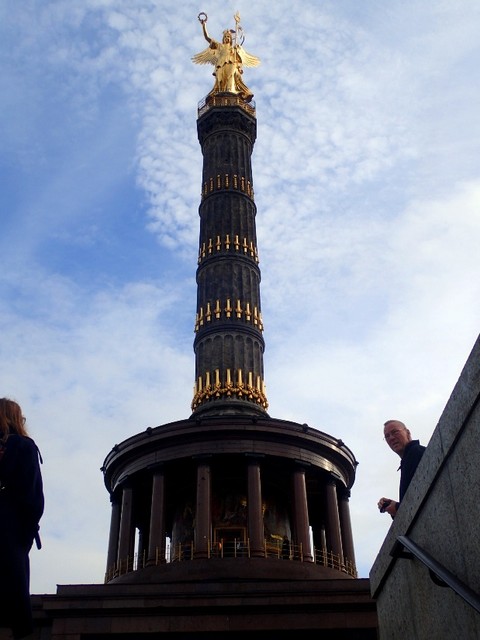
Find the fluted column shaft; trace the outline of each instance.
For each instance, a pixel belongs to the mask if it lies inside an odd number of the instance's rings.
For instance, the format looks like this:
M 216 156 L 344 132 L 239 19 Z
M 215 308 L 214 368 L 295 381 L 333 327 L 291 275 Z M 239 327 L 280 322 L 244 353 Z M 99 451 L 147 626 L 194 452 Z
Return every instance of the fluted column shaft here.
M 123 566 L 127 559 L 133 559 L 134 551 L 134 530 L 132 518 L 133 514 L 133 488 L 127 483 L 123 485 L 122 494 L 122 500 L 120 522 L 120 528 L 118 550 L 118 564 L 122 563 Z
M 197 467 L 197 485 L 196 508 L 195 545 L 195 557 L 199 558 L 208 557 L 209 545 L 211 534 L 211 474 L 210 465 L 200 460 Z
M 327 523 L 327 543 L 329 548 L 328 550 L 339 557 L 341 562 L 343 562 L 343 553 L 339 513 L 336 484 L 333 480 L 327 483 L 326 491 L 327 503 L 327 512 L 328 516 Z
M 199 140 L 202 148 L 203 158 L 202 200 L 199 208 L 200 220 L 199 251 L 197 275 L 197 309 L 195 325 L 195 387 L 192 408 L 195 413 L 218 413 L 223 406 L 239 413 L 265 414 L 267 406 L 265 391 L 263 358 L 264 346 L 260 293 L 260 280 L 255 219 L 256 211 L 253 195 L 251 157 L 256 134 L 256 118 L 239 107 L 216 107 L 201 115 L 197 123 Z
M 121 506 L 117 495 L 113 494 L 111 496 L 111 516 L 109 538 L 107 558 L 107 565 L 106 569 L 108 574 L 116 564 L 118 555 L 119 536 L 120 524 Z
M 295 542 L 297 546 L 302 546 L 303 558 L 304 561 L 313 561 L 309 531 L 309 526 L 308 507 L 305 476 L 305 469 L 298 467 L 293 471 L 294 511 L 295 533 Z
M 349 492 L 345 491 L 341 496 L 339 500 L 339 511 L 343 552 L 344 559 L 350 561 L 355 567 L 355 555 L 352 531 L 349 504 Z
M 149 539 L 148 562 L 156 564 L 165 562 L 165 482 L 163 469 L 156 469 L 153 475 L 152 484 L 152 495 Z
M 259 461 L 254 459 L 249 459 L 247 467 L 248 497 L 247 507 L 248 509 L 248 532 L 250 544 L 250 552 L 252 556 L 262 556 L 264 553 L 264 534 L 263 515 L 261 485 L 261 473 Z

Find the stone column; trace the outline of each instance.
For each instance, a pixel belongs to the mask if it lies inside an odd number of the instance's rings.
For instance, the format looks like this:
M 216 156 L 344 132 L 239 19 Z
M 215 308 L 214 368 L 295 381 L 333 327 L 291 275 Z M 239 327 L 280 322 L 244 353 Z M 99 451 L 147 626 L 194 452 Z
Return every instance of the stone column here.
M 144 568 L 146 565 L 146 544 L 147 544 L 145 532 L 143 525 L 138 529 L 137 557 L 136 569 Z
M 196 508 L 195 545 L 194 556 L 197 558 L 204 558 L 208 557 L 211 532 L 211 471 L 210 466 L 205 460 L 199 460 L 197 470 L 197 485 Z
M 350 562 L 355 568 L 355 556 L 349 505 L 350 492 L 346 490 L 342 492 L 339 501 L 339 512 L 344 560 Z
M 299 552 L 301 545 L 303 561 L 312 562 L 313 560 L 309 531 L 309 522 L 307 496 L 305 477 L 305 468 L 298 466 L 293 473 L 294 507 L 294 521 L 295 527 L 294 538 L 294 542 L 296 546 L 295 550 L 295 558 Z
M 154 470 L 152 482 L 152 493 L 149 540 L 148 557 L 147 564 L 154 564 L 165 563 L 165 490 L 165 484 L 163 468 L 158 468 Z
M 328 552 L 331 552 L 338 557 L 339 564 L 343 564 L 343 556 L 341 534 L 336 485 L 335 480 L 330 480 L 327 484 L 326 492 L 327 502 L 327 538 Z
M 111 503 L 111 516 L 109 537 L 106 572 L 106 580 L 113 578 L 113 573 L 115 569 L 118 555 L 120 520 L 121 509 L 118 497 L 115 493 L 112 493 L 110 497 Z
M 248 497 L 247 505 L 248 515 L 248 533 L 250 548 L 250 555 L 254 557 L 264 556 L 264 531 L 262 502 L 261 483 L 261 474 L 259 460 L 256 458 L 248 458 L 247 465 L 247 475 Z
M 133 516 L 133 489 L 130 483 L 126 481 L 123 486 L 122 491 L 122 497 L 119 540 L 117 564 L 120 573 L 124 573 L 132 569 L 134 553 L 134 545 L 135 535 L 132 516 Z M 128 566 L 127 564 L 128 557 Z

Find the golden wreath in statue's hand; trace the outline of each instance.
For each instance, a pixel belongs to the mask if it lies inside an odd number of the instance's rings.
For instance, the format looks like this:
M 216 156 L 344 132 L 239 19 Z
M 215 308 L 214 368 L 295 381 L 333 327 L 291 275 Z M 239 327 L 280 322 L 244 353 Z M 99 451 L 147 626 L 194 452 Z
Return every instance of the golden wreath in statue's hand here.
M 198 19 L 201 24 L 203 24 L 207 22 L 208 18 L 207 14 L 203 12 L 200 12 L 198 16 Z

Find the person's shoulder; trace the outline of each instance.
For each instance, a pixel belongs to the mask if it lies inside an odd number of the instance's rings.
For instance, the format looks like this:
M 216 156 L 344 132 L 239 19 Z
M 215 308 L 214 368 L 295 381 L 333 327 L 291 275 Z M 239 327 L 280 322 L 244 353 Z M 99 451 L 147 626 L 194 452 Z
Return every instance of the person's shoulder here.
M 10 434 L 5 445 L 9 448 L 14 448 L 26 451 L 33 450 L 37 451 L 37 446 L 34 440 L 29 436 L 25 436 L 17 434 Z
M 404 454 L 403 459 L 409 459 L 407 460 L 415 459 L 419 458 L 425 451 L 426 447 L 420 444 L 419 440 L 411 440 L 406 446 Z
M 407 445 L 408 448 L 419 448 L 423 449 L 427 448 L 423 445 L 421 445 L 419 440 L 418 439 L 416 440 L 411 440 Z
M 416 440 L 411 443 L 412 444 L 411 449 L 415 456 L 422 456 L 426 449 L 426 446 L 420 444 L 419 440 Z

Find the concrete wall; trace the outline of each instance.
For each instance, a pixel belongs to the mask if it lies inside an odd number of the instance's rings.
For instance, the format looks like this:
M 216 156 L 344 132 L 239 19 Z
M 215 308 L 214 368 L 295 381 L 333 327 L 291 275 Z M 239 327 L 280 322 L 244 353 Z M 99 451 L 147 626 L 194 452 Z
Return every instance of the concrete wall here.
M 434 583 L 427 568 L 417 559 L 393 558 L 391 552 L 399 535 L 407 536 L 426 551 L 478 595 L 480 590 L 480 336 L 479 336 L 444 410 L 402 504 L 370 572 L 371 593 L 376 600 L 381 640 L 424 640 L 473 639 L 480 638 L 480 614 L 449 588 Z

